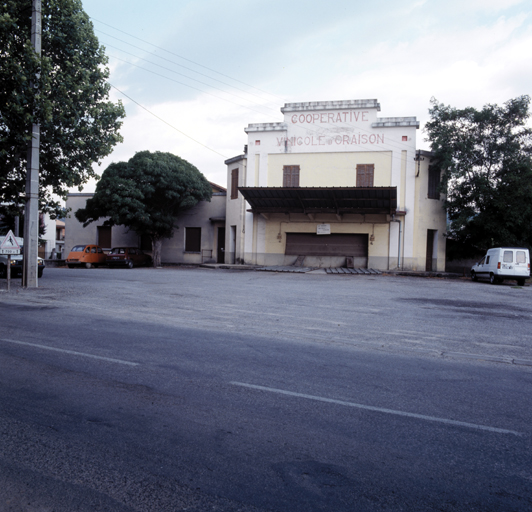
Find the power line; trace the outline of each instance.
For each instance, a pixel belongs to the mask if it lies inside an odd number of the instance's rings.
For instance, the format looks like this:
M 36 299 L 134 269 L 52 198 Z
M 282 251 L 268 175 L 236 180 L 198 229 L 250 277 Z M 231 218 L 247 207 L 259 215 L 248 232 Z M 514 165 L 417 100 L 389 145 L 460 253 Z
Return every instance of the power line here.
M 91 17 L 91 19 L 135 39 L 189 62 L 234 81 L 278 99 L 284 102 L 284 99 L 217 71 L 138 37 Z M 255 109 L 218 96 L 187 84 L 173 79 L 156 72 L 148 69 L 115 56 L 112 57 L 125 63 L 161 77 L 219 99 L 260 114 L 265 115 L 265 112 L 261 112 Z M 193 78 L 153 62 L 111 45 L 107 45 L 134 57 L 166 70 L 225 93 L 245 101 L 249 100 Z M 176 65 L 205 77 L 259 98 L 262 98 L 255 94 L 247 92 L 239 88 L 226 83 L 215 78 L 187 67 L 165 58 L 151 53 L 151 55 Z M 114 86 L 113 87 L 126 97 L 177 131 L 190 138 L 199 144 L 204 145 L 171 125 L 125 94 Z M 144 49 L 102 31 L 98 30 L 99 32 L 140 50 L 145 51 Z M 404 150 L 404 145 L 393 142 L 388 142 L 388 146 L 391 146 L 397 149 Z M 360 132 L 374 133 L 360 126 L 349 123 L 346 125 L 358 128 Z M 316 128 L 306 127 L 307 132 L 316 133 L 320 133 Z M 225 156 L 206 146 L 203 146 L 216 153 L 225 158 Z M 392 158 L 401 159 L 399 155 L 396 156 L 392 150 Z M 264 107 L 270 110 L 275 110 L 269 107 Z
M 240 104 L 226 98 L 221 97 L 198 88 L 168 77 L 156 72 L 143 67 L 120 58 L 116 56 L 111 56 L 116 59 L 143 70 L 161 77 L 184 86 L 198 91 L 223 101 L 225 101 L 260 114 L 263 115 L 265 114 L 248 106 Z
M 150 54 L 157 58 L 165 61 L 197 74 L 205 77 L 249 95 L 253 96 L 260 99 L 264 99 L 263 97 L 235 86 L 223 81 L 217 79 L 209 75 L 185 66 L 174 61 L 161 56 L 151 52 Z M 139 50 L 146 51 L 145 49 L 123 40 L 100 30 L 96 29 L 98 32 Z M 114 48 L 134 56 L 137 56 L 121 49 L 113 46 L 104 42 L 103 44 L 110 47 Z M 158 65 L 147 59 L 142 59 L 155 65 Z M 187 76 L 186 74 L 181 76 Z M 196 80 L 190 77 L 192 80 Z
M 110 85 L 121 94 L 140 107 L 156 118 L 164 123 L 176 131 L 200 145 L 209 150 L 226 159 L 229 158 L 228 157 L 209 147 L 190 136 L 185 133 L 169 123 L 132 98 L 125 93 L 109 82 L 109 86 Z
M 270 93 L 254 86 L 234 78 L 230 76 L 208 67 L 180 55 L 164 48 L 156 45 L 150 42 L 128 33 L 111 25 L 96 19 L 90 16 L 90 19 L 109 27 L 128 36 L 150 45 L 165 52 L 175 56 L 200 67 L 208 70 L 219 75 L 256 90 L 275 98 L 279 99 L 284 102 L 284 99 Z
M 242 97 L 201 81 L 188 76 L 156 63 L 138 56 L 126 51 L 108 44 L 109 48 L 110 47 L 120 51 L 126 54 L 170 72 L 189 79 L 199 83 L 208 87 L 211 87 L 221 92 L 240 99 L 246 101 L 250 101 Z M 114 56 L 112 57 L 149 72 L 153 72 L 148 69 L 118 58 Z M 182 85 L 187 85 L 181 82 L 176 82 Z M 199 89 L 195 89 L 201 92 L 206 92 Z M 238 105 L 246 108 L 250 108 L 243 105 Z M 265 107 L 269 110 L 274 110 L 267 107 Z M 254 111 L 259 112 L 253 109 L 251 109 Z M 160 76 L 165 76 L 161 75 L 157 75 Z M 169 79 L 171 78 L 165 77 Z

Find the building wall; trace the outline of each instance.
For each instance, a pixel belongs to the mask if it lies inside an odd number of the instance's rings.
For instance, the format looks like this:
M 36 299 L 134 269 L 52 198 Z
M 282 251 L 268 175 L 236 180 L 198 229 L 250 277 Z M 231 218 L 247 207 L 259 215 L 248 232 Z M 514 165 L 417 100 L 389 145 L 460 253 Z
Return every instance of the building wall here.
M 56 248 L 56 230 L 55 226 L 56 222 L 55 219 L 51 219 L 49 214 L 44 214 L 44 219 L 45 231 L 44 235 L 40 235 L 38 239 L 42 240 L 42 244 L 39 248 L 39 254 L 42 258 L 46 259 L 51 258 L 52 250 Z
M 163 263 L 196 264 L 208 261 L 214 261 L 216 256 L 217 228 L 225 226 L 225 218 L 226 196 L 225 192 L 215 192 L 210 202 L 206 201 L 201 201 L 193 208 L 184 212 L 176 218 L 174 236 L 163 241 L 161 258 Z M 85 227 L 75 218 L 74 213 L 79 209 L 85 207 L 86 202 L 93 194 L 81 194 L 68 194 L 66 205 L 71 211 L 65 222 L 65 252 L 67 256 L 74 245 L 83 244 L 98 244 L 98 232 L 97 227 L 103 225 L 104 219 L 92 223 Z M 112 247 L 124 246 L 140 247 L 140 238 L 134 231 L 128 231 L 124 226 L 112 226 Z M 201 227 L 201 250 L 197 252 L 185 252 L 185 233 L 186 227 Z
M 287 233 L 316 233 L 318 224 L 330 224 L 332 234 L 367 234 L 369 239 L 373 236 L 368 245 L 368 260 L 367 265 L 371 268 L 389 269 L 388 251 L 389 241 L 389 223 L 386 215 L 345 215 L 340 221 L 335 215 L 327 214 L 317 214 L 312 222 L 303 214 L 274 214 L 267 221 L 260 216 L 256 216 L 258 234 L 257 238 L 255 256 L 257 265 L 277 266 L 293 265 L 298 257 L 291 255 L 285 255 Z M 321 267 L 328 266 L 338 267 L 346 264 L 346 257 L 329 257 L 307 256 L 304 261 L 304 265 Z M 245 255 L 248 261 L 254 257 L 253 253 Z M 262 244 L 258 244 L 258 239 L 264 240 Z
M 375 177 L 374 186 L 391 186 L 392 158 L 392 151 L 372 152 L 363 151 L 359 152 L 317 153 L 293 153 L 268 155 L 268 187 L 281 187 L 283 183 L 283 165 L 300 165 L 300 186 L 305 187 L 352 187 L 356 186 L 356 164 L 366 164 L 371 163 L 375 165 Z
M 239 191 L 236 199 L 231 198 L 232 175 L 233 170 L 238 171 L 238 187 L 246 186 L 246 182 L 247 158 L 245 154 L 240 156 L 227 160 L 225 163 L 228 169 L 228 174 L 226 204 L 225 261 L 220 263 L 234 264 L 244 262 L 244 233 L 243 233 L 245 210 L 245 201 Z
M 67 195 L 66 206 L 68 213 L 65 222 L 65 251 L 64 256 L 67 257 L 69 253 L 75 245 L 90 244 L 97 244 L 97 223 L 92 223 L 84 228 L 82 223 L 77 220 L 74 215 L 77 210 L 85 207 L 86 201 L 94 195 L 91 193 L 73 193 Z
M 415 231 L 417 235 L 414 242 L 414 256 L 411 266 L 414 270 L 425 270 L 426 264 L 427 240 L 427 230 L 434 230 L 437 232 L 434 242 L 434 256 L 432 266 L 434 271 L 445 271 L 446 241 L 446 216 L 444 208 L 444 196 L 441 194 L 439 199 L 432 199 L 428 197 L 428 188 L 430 157 L 428 153 L 424 152 L 418 165 L 419 173 L 416 179 L 416 195 L 417 199 L 415 213 Z
M 198 264 L 216 261 L 216 253 L 218 232 L 217 228 L 225 226 L 226 193 L 214 193 L 210 202 L 202 201 L 192 208 L 183 212 L 176 219 L 173 238 L 163 240 L 162 255 L 162 263 Z M 201 228 L 201 250 L 197 252 L 185 252 L 186 227 Z M 219 220 L 211 221 L 210 218 Z

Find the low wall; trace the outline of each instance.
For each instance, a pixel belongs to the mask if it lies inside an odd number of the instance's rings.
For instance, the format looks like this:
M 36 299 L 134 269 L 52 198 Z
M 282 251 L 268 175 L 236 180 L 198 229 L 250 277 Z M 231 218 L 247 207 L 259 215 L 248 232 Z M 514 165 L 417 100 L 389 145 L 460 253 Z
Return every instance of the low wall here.
M 45 259 L 45 267 L 59 267 L 66 266 L 66 260 L 62 259 Z
M 470 273 L 471 267 L 479 261 L 481 257 L 477 259 L 470 259 L 450 260 L 446 261 L 446 265 L 445 270 L 447 272 L 458 273 L 469 277 Z

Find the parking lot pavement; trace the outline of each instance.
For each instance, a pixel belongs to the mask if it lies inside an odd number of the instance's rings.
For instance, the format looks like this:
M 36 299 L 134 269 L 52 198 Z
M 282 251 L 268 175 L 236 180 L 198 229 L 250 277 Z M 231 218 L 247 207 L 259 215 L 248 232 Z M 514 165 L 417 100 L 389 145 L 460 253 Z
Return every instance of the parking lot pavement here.
M 0 293 L 0 357 L 2 457 L 0 463 L 0 502 L 29 510 L 132 510 L 141 511 L 212 510 L 301 512 L 316 511 L 417 511 L 528 510 L 532 501 L 530 482 L 532 355 L 530 287 L 497 286 L 465 280 L 381 275 L 332 275 L 324 273 L 284 273 L 169 267 L 160 269 L 48 269 L 38 289 L 20 289 L 20 279 L 12 293 Z
M 403 275 L 331 275 L 320 272 L 297 274 L 180 267 L 165 267 L 161 269 L 146 268 L 130 269 L 78 269 L 48 268 L 37 289 L 21 289 L 19 280 L 13 280 L 11 293 L 5 293 L 5 282 L 0 283 L 0 301 L 18 303 L 23 302 L 89 309 L 105 316 L 144 319 L 165 325 L 267 336 L 300 343 L 333 344 L 361 349 L 410 353 L 425 357 L 454 358 L 532 367 L 532 287 L 518 287 L 511 283 L 494 286 L 487 283 L 474 283 L 466 279 L 417 278 Z

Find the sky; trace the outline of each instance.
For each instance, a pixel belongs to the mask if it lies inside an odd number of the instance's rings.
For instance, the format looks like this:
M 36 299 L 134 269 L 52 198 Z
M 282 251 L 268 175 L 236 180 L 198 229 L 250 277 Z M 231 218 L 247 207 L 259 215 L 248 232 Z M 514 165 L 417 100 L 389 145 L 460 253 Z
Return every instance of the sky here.
M 248 138 L 243 128 L 252 123 L 284 121 L 280 108 L 290 102 L 377 99 L 381 106 L 380 117 L 415 116 L 422 123 L 417 135 L 417 149 L 430 149 L 423 128 L 432 100 L 459 108 L 499 104 L 532 92 L 532 0 L 371 0 L 331 0 L 327 2 L 312 0 L 154 0 L 83 0 L 83 7 L 93 22 L 94 30 L 109 59 L 111 100 L 123 102 L 127 113 L 121 131 L 124 141 L 96 168 L 99 175 L 112 162 L 125 161 L 142 150 L 172 152 L 193 164 L 211 181 L 227 187 L 225 160 L 241 154 Z M 94 180 L 85 185 L 84 192 L 94 192 Z

